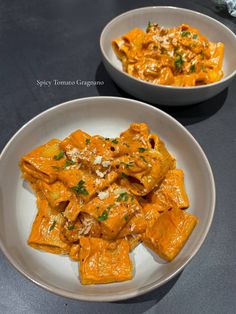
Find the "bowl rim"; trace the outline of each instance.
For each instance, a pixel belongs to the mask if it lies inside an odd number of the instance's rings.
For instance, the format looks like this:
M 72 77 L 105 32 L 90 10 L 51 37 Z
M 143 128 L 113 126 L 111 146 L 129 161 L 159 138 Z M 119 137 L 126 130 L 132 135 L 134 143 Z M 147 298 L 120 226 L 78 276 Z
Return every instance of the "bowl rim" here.
M 201 146 L 193 136 L 183 125 L 170 115 L 160 109 L 143 102 L 127 98 L 110 96 L 94 96 L 92 97 L 78 98 L 61 103 L 50 108 L 38 114 L 27 122 L 12 136 L 3 149 L 0 155 L 0 165 L 4 155 L 15 140 L 22 131 L 37 120 L 51 112 L 56 111 L 60 108 L 66 107 L 71 104 L 76 103 L 79 109 L 80 103 L 88 101 L 96 101 L 99 99 L 109 99 L 128 102 L 127 103 L 134 103 L 139 106 L 154 110 L 157 114 L 161 115 L 170 120 L 184 132 L 186 136 L 190 137 L 198 149 L 200 154 L 204 161 L 208 171 L 210 182 L 210 192 L 212 196 L 210 207 L 211 210 L 208 223 L 198 243 L 184 263 L 165 279 L 162 279 L 157 282 L 151 283 L 146 285 L 139 290 L 132 290 L 124 294 L 108 295 L 110 296 L 102 295 L 90 295 L 88 296 L 67 291 L 62 288 L 55 287 L 48 284 L 39 278 L 35 279 L 28 271 L 21 268 L 21 267 L 8 251 L 1 238 L 0 239 L 0 249 L 13 267 L 25 277 L 41 288 L 60 296 L 72 299 L 84 301 L 109 302 L 124 300 L 140 296 L 153 290 L 165 284 L 183 270 L 197 253 L 205 240 L 211 226 L 215 210 L 216 196 L 215 182 L 212 170 L 209 162 Z
M 135 9 L 127 11 L 117 16 L 105 25 L 100 36 L 100 49 L 103 56 L 106 60 L 115 70 L 124 75 L 129 79 L 142 83 L 147 86 L 154 87 L 163 88 L 169 90 L 191 90 L 204 89 L 215 86 L 219 85 L 233 78 L 236 74 L 236 69 L 230 74 L 224 77 L 218 81 L 213 83 L 205 84 L 207 85 L 191 86 L 182 87 L 178 86 L 164 85 L 151 83 L 137 78 L 121 70 L 114 65 L 110 60 L 105 51 L 103 47 L 103 42 L 105 35 L 105 33 L 109 27 L 120 19 L 124 17 L 140 11 L 144 11 L 152 9 L 153 10 L 157 10 L 161 9 L 172 10 L 183 11 L 197 15 L 210 21 L 218 25 L 223 28 L 233 36 L 236 42 L 236 36 L 233 31 L 222 23 L 211 17 L 207 15 L 200 12 L 180 7 L 170 6 L 150 6 L 146 7 L 142 7 Z

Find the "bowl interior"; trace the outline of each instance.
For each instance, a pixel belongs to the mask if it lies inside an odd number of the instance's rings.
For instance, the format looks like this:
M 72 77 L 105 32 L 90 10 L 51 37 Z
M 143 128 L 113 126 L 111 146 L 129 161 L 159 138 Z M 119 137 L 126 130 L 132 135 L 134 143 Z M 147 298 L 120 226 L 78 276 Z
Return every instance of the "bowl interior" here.
M 236 69 L 236 60 L 235 56 L 236 46 L 236 37 L 227 27 L 215 20 L 207 16 L 197 12 L 180 8 L 170 7 L 146 7 L 127 12 L 111 21 L 105 28 L 101 36 L 101 47 L 106 57 L 117 69 L 122 70 L 122 65 L 116 56 L 111 46 L 112 40 L 126 33 L 136 27 L 141 28 L 145 30 L 149 21 L 157 23 L 162 26 L 168 28 L 177 26 L 183 23 L 188 24 L 199 29 L 201 33 L 205 35 L 210 41 L 217 42 L 223 42 L 225 46 L 225 52 L 223 65 L 224 77 L 226 77 L 233 73 Z
M 93 97 L 85 99 L 75 100 L 50 109 L 32 120 L 20 130 L 3 151 L 0 161 L 0 236 L 3 250 L 15 267 L 35 282 L 48 289 L 65 296 L 87 300 L 116 300 L 138 295 L 160 285 L 169 279 L 185 265 L 198 250 L 206 235 L 210 226 L 214 210 L 214 183 L 210 168 L 206 158 L 199 146 L 190 134 L 175 120 L 161 111 L 153 107 L 133 100 L 111 97 Z M 36 206 L 35 197 L 23 184 L 18 166 L 20 157 L 34 148 L 52 138 L 63 138 L 74 130 L 79 128 L 91 134 L 100 134 L 107 137 L 117 136 L 120 132 L 128 127 L 130 122 L 147 122 L 152 131 L 160 135 L 173 155 L 177 157 L 178 167 L 183 168 L 185 173 L 186 186 L 191 205 L 189 211 L 198 216 L 200 221 L 184 248 L 174 261 L 167 264 L 159 263 L 154 255 L 141 244 L 131 255 L 134 262 L 135 272 L 133 280 L 122 283 L 103 285 L 82 286 L 79 281 L 78 274 L 78 264 L 65 257 L 38 251 L 28 246 L 26 242 L 36 213 Z

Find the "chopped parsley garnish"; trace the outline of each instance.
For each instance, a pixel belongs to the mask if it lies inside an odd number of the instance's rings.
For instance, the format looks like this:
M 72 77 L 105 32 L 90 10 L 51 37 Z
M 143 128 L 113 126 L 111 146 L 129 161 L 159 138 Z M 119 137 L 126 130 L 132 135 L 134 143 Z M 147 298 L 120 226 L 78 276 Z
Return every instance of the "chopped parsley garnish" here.
M 190 67 L 190 72 L 192 73 L 196 71 L 195 66 L 195 64 L 192 64 Z
M 125 216 L 124 214 L 124 219 L 127 221 L 129 218 L 128 214 L 126 214 Z
M 184 37 L 185 37 L 191 34 L 189 31 L 182 31 L 181 36 Z
M 126 178 L 128 177 L 123 171 L 121 174 L 121 177 Z
M 177 56 L 175 60 L 175 67 L 180 71 L 182 71 L 183 64 L 184 62 L 182 58 L 182 55 L 181 54 L 177 54 Z
M 58 153 L 58 154 L 53 157 L 55 160 L 59 160 L 63 157 L 65 152 L 62 150 Z
M 198 35 L 197 34 L 193 34 L 193 39 L 197 39 L 198 37 Z
M 142 147 L 138 148 L 138 150 L 141 154 L 142 153 L 147 150 L 146 149 L 146 148 L 145 148 Z
M 49 229 L 49 231 L 51 231 L 55 228 L 56 222 L 56 220 L 54 220 Z
M 147 163 L 147 161 L 144 156 L 140 156 L 140 157 L 143 161 Z
M 127 163 L 123 162 L 120 163 L 122 164 L 126 167 L 125 168 L 129 169 L 128 168 L 133 166 L 133 162 L 131 161 Z
M 113 140 L 112 141 L 113 144 L 118 144 L 118 140 L 115 139 Z
M 149 20 L 146 30 L 147 32 L 149 28 L 150 28 L 152 24 Z
M 119 197 L 115 200 L 119 201 L 123 201 L 121 200 L 128 201 L 129 195 L 128 196 L 127 192 L 122 192 L 124 193 L 120 193 Z
M 102 214 L 98 217 L 98 221 L 102 221 L 107 220 L 108 216 L 108 211 L 106 210 L 104 210 Z
M 75 191 L 78 195 L 80 194 L 84 195 L 88 195 L 89 194 L 84 185 L 85 183 L 85 181 L 81 180 L 80 180 L 78 184 L 75 186 L 71 187 L 71 189 Z
M 62 168 L 58 166 L 52 166 L 50 167 L 56 170 L 61 170 Z
M 66 160 L 64 165 L 64 169 L 65 168 L 71 165 L 75 165 L 77 163 L 71 160 Z
M 87 146 L 89 144 L 90 144 L 91 141 L 88 137 L 85 142 Z
M 69 230 L 73 230 L 75 226 L 73 225 L 68 225 L 67 229 Z
M 106 210 L 104 210 L 102 214 L 98 217 L 98 221 L 103 221 L 108 219 L 109 212 L 110 210 L 114 205 L 113 203 L 112 205 L 108 206 Z
M 134 200 L 134 196 L 132 194 L 131 196 L 131 202 L 135 201 Z
M 139 203 L 140 202 L 144 199 L 140 196 L 138 198 Z

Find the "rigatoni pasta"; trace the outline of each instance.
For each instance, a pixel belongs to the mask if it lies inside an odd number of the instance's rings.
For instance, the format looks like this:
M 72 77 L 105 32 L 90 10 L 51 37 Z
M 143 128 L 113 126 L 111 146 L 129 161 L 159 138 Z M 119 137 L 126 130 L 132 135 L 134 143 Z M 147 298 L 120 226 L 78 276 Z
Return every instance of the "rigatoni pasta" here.
M 38 211 L 27 243 L 34 248 L 57 254 L 67 254 L 72 259 L 80 263 L 80 279 L 82 284 L 96 284 L 130 280 L 133 275 L 133 268 L 129 253 L 142 242 L 153 250 L 161 257 L 170 261 L 177 255 L 190 235 L 198 219 L 193 215 L 183 211 L 190 206 L 184 183 L 184 175 L 182 169 L 176 169 L 176 160 L 169 152 L 161 139 L 155 134 L 150 133 L 148 126 L 144 123 L 134 123 L 117 138 L 105 138 L 99 135 L 92 136 L 80 130 L 75 131 L 63 140 L 53 139 L 22 157 L 20 165 L 24 179 L 29 181 L 36 195 Z
M 146 31 L 138 28 L 133 29 L 119 38 L 112 40 L 112 46 L 117 56 L 121 61 L 125 72 L 139 79 L 155 84 L 179 86 L 194 86 L 212 83 L 220 80 L 223 76 L 222 66 L 224 51 L 224 44 L 220 42 L 216 43 L 209 41 L 198 29 L 186 24 L 183 24 L 177 27 L 168 29 L 149 22 Z

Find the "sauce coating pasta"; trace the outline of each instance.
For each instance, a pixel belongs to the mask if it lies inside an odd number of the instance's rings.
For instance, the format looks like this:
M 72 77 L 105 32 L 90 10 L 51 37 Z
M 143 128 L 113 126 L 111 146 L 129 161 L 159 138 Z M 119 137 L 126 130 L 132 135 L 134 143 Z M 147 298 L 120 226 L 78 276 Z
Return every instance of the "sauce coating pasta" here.
M 112 45 L 115 53 L 122 63 L 124 71 L 137 78 L 151 83 L 164 85 L 181 86 L 194 86 L 212 83 L 220 80 L 223 76 L 222 66 L 224 51 L 224 44 L 220 42 L 216 43 L 209 41 L 206 37 L 201 34 L 199 30 L 188 25 L 184 24 L 174 28 L 165 29 L 157 24 L 153 24 L 149 22 L 146 32 L 139 28 L 135 28 L 121 37 L 113 40 Z
M 98 284 L 122 281 L 132 279 L 133 273 L 133 268 L 129 253 L 142 242 L 167 261 L 173 260 L 188 239 L 197 222 L 197 217 L 185 211 L 189 206 L 189 200 L 185 190 L 184 181 L 184 172 L 180 169 L 176 169 L 176 160 L 168 151 L 165 145 L 157 135 L 150 133 L 148 126 L 144 123 L 132 123 L 128 129 L 120 134 L 118 138 L 105 138 L 98 135 L 92 136 L 80 130 L 75 131 L 63 140 L 53 139 L 47 143 L 35 149 L 21 158 L 20 165 L 24 179 L 29 181 L 36 195 L 38 211 L 27 242 L 33 248 L 56 254 L 67 254 L 72 259 L 80 262 L 80 280 L 82 284 Z

